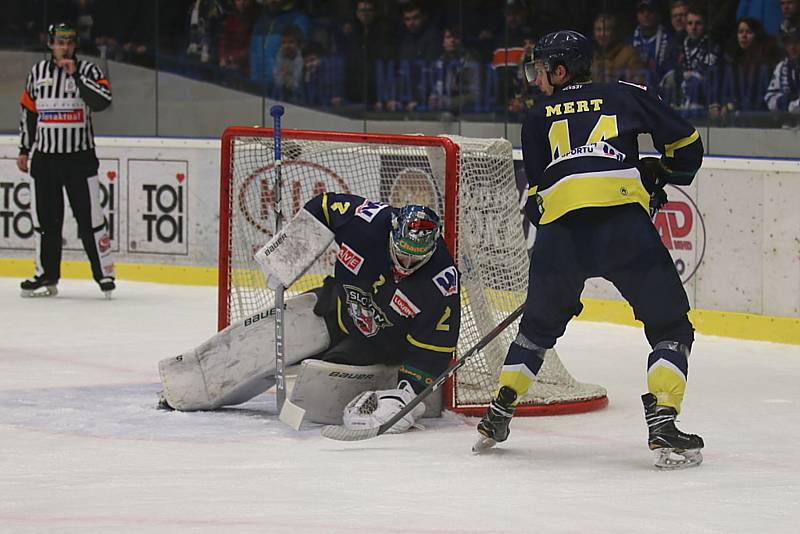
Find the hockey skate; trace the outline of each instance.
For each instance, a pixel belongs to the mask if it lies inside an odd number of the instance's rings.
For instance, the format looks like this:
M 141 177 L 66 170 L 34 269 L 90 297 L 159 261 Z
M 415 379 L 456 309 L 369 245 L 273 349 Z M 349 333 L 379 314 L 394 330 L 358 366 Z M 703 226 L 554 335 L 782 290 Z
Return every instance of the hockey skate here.
M 116 288 L 114 278 L 103 278 L 98 281 L 99 287 L 104 294 L 105 298 L 110 300 L 112 297 L 112 293 Z
M 475 453 L 480 453 L 495 446 L 497 443 L 505 441 L 509 434 L 509 424 L 516 408 L 512 405 L 517 397 L 516 391 L 504 385 L 499 391 L 496 399 L 492 401 L 486 413 L 478 424 L 477 429 L 481 436 L 477 442 L 473 445 L 472 450 Z
M 677 412 L 674 408 L 666 406 L 658 406 L 656 396 L 651 393 L 641 395 L 649 431 L 648 445 L 651 450 L 656 451 L 655 467 L 661 469 L 678 469 L 700 465 L 703 459 L 701 450 L 704 446 L 703 439 L 699 436 L 682 432 L 675 425 Z
M 43 279 L 43 277 L 35 276 L 35 277 L 22 281 L 20 285 L 21 291 L 21 296 L 24 298 L 37 297 L 49 297 L 58 295 L 57 285 L 57 281 Z

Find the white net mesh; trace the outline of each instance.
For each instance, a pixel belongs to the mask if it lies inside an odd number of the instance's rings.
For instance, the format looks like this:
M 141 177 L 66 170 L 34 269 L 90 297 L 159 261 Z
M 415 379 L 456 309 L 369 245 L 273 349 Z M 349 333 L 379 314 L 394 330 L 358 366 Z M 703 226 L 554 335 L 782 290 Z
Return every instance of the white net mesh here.
M 408 144 L 410 138 L 419 144 L 421 137 L 381 136 L 381 143 L 346 135 L 344 140 L 331 133 L 328 140 L 304 139 L 302 132 L 284 131 L 282 162 L 282 213 L 289 218 L 315 195 L 324 191 L 348 192 L 395 205 L 415 203 L 431 206 L 454 226 L 458 235 L 444 237 L 455 240 L 462 285 L 462 325 L 457 352 L 464 353 L 524 300 L 527 283 L 528 259 L 510 144 L 507 140 L 449 137 L 461 148 L 455 165 L 447 166 L 448 152 L 441 142 L 420 146 Z M 273 141 L 269 130 L 252 130 L 253 134 L 234 137 L 230 147 L 230 168 L 222 168 L 223 191 L 228 188 L 221 215 L 229 223 L 229 235 L 221 247 L 220 268 L 227 272 L 228 290 L 221 311 L 227 323 L 250 315 L 272 305 L 273 294 L 265 286 L 252 254 L 270 239 L 275 226 L 274 163 Z M 485 406 L 492 398 L 507 347 L 516 334 L 516 325 L 512 325 L 456 372 L 453 390 L 453 409 Z M 577 382 L 562 365 L 554 351 L 549 351 L 541 373 L 522 404 L 550 405 L 556 403 L 573 403 L 606 397 L 604 388 Z M 321 284 L 322 277 L 332 272 L 336 251 L 333 245 L 286 294 L 298 294 Z M 453 174 L 450 184 L 458 183 L 457 200 L 446 203 L 448 173 Z M 447 213 L 447 206 L 455 206 L 455 213 Z

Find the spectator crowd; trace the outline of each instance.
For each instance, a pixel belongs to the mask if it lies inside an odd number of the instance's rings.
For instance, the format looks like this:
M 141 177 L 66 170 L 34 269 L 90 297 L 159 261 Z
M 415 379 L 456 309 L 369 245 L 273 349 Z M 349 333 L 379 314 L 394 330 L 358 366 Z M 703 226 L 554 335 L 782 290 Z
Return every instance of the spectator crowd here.
M 520 114 L 541 96 L 524 81 L 522 65 L 531 58 L 538 37 L 557 29 L 575 29 L 594 39 L 593 80 L 602 81 L 626 80 L 659 91 L 663 99 L 689 117 L 714 120 L 782 112 L 782 117 L 800 113 L 800 0 L 567 0 L 156 0 L 7 0 L 0 35 L 2 48 L 41 47 L 48 22 L 64 20 L 77 26 L 81 52 L 185 74 L 284 101 L 308 106 L 377 112 L 499 113 Z

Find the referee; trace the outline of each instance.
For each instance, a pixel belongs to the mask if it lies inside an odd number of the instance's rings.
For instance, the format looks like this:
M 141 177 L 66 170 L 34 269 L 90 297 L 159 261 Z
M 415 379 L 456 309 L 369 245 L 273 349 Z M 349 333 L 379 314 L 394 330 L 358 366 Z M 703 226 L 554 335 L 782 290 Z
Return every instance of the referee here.
M 115 269 L 110 253 L 110 239 L 107 222 L 101 209 L 98 175 L 98 160 L 96 156 L 91 112 L 104 110 L 110 105 L 112 98 L 110 86 L 101 69 L 91 62 L 75 57 L 76 30 L 67 23 L 51 24 L 48 31 L 48 46 L 52 56 L 35 64 L 28 76 L 25 89 L 21 97 L 20 143 L 17 167 L 26 174 L 29 170 L 29 154 L 33 151 L 30 164 L 36 248 L 36 265 L 35 276 L 21 282 L 22 297 L 56 295 L 62 254 L 62 231 L 64 216 L 63 190 L 65 189 L 78 227 L 79 235 L 91 265 L 93 277 L 108 298 L 115 287 Z

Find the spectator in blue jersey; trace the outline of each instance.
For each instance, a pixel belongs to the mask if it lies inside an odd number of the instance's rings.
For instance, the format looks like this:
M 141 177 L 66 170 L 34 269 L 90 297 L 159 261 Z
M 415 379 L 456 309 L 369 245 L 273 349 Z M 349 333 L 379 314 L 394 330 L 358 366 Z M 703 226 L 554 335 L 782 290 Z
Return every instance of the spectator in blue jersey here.
M 695 7 L 690 7 L 687 13 L 686 22 L 686 36 L 681 39 L 676 39 L 671 42 L 667 63 L 673 67 L 665 75 L 660 82 L 667 101 L 674 107 L 681 110 L 688 116 L 706 116 L 708 107 L 717 104 L 716 95 L 707 91 L 706 78 L 720 60 L 721 50 L 719 45 L 711 41 L 707 32 L 705 13 Z
M 637 5 L 637 25 L 629 42 L 639 53 L 644 63 L 650 72 L 649 77 L 656 82 L 663 76 L 664 65 L 666 60 L 670 33 L 661 23 L 660 6 L 656 0 L 640 0 Z
M 281 43 L 281 31 L 293 25 L 301 31 L 303 42 L 311 36 L 312 22 L 310 18 L 296 7 L 292 0 L 264 0 L 266 10 L 257 21 L 253 30 L 250 45 L 250 76 L 251 80 L 268 88 L 272 88 L 275 63 Z
M 776 66 L 766 94 L 764 98 L 768 108 L 773 111 L 780 111 L 792 113 L 800 113 L 800 29 L 795 29 L 794 31 L 783 36 L 783 45 L 786 51 L 787 57 Z

